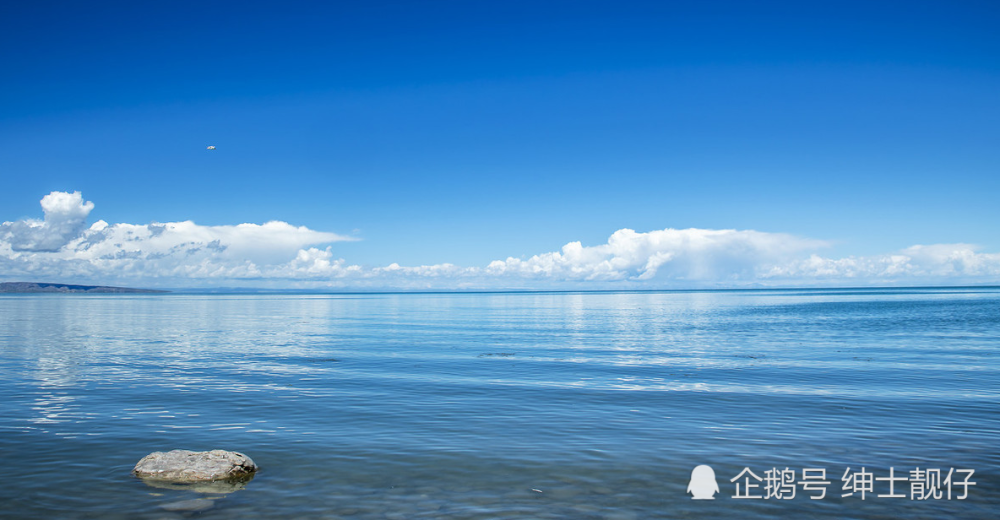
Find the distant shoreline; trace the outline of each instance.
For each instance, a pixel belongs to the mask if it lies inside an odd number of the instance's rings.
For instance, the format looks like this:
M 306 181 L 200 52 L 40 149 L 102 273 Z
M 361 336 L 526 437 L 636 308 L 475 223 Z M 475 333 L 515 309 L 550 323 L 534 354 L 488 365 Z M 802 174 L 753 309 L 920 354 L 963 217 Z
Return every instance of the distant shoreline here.
M 4 282 L 0 284 L 0 293 L 90 293 L 113 294 L 161 293 L 167 293 L 171 291 L 120 287 L 80 285 L 51 283 L 19 282 Z

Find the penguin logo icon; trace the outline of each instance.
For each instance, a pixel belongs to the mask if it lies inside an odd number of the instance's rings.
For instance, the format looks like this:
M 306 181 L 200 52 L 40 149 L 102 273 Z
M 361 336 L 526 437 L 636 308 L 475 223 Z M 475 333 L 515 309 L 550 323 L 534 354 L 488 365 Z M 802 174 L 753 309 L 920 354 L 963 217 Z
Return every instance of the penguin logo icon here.
M 719 492 L 719 489 L 714 471 L 709 465 L 699 465 L 692 470 L 691 477 L 687 490 L 687 492 L 692 494 L 692 500 L 714 500 L 714 494 Z

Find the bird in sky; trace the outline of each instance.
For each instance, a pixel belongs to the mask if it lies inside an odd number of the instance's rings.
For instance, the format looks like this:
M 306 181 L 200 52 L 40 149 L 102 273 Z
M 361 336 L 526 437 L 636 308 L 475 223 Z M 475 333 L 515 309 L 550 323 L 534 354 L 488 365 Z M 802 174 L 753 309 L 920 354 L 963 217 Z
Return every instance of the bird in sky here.
M 217 146 L 211 145 L 207 147 L 207 150 L 215 150 Z

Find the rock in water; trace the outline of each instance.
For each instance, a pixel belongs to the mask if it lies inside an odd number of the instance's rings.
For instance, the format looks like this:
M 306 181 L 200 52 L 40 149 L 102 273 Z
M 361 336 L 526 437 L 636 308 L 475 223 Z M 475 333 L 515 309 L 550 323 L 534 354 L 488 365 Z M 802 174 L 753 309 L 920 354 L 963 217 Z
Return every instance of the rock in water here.
M 174 482 L 199 482 L 219 480 L 239 480 L 251 477 L 258 468 L 251 459 L 242 453 L 219 450 L 196 452 L 185 450 L 173 450 L 168 452 L 154 452 L 144 457 L 136 464 L 133 473 L 140 478 Z

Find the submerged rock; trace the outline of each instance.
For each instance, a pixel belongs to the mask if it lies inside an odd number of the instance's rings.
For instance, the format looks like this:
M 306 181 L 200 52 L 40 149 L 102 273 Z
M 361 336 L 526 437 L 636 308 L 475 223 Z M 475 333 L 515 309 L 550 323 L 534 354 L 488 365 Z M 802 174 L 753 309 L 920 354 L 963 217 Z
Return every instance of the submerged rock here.
M 215 504 L 213 500 L 207 499 L 193 499 L 189 500 L 184 500 L 160 505 L 159 507 L 167 511 L 184 512 L 195 512 L 204 511 L 213 508 Z
M 168 452 L 154 452 L 142 458 L 133 469 L 133 473 L 144 480 L 179 483 L 193 483 L 222 480 L 248 481 L 258 468 L 251 459 L 242 453 L 219 450 L 203 452 L 194 452 L 186 450 L 173 450 Z

